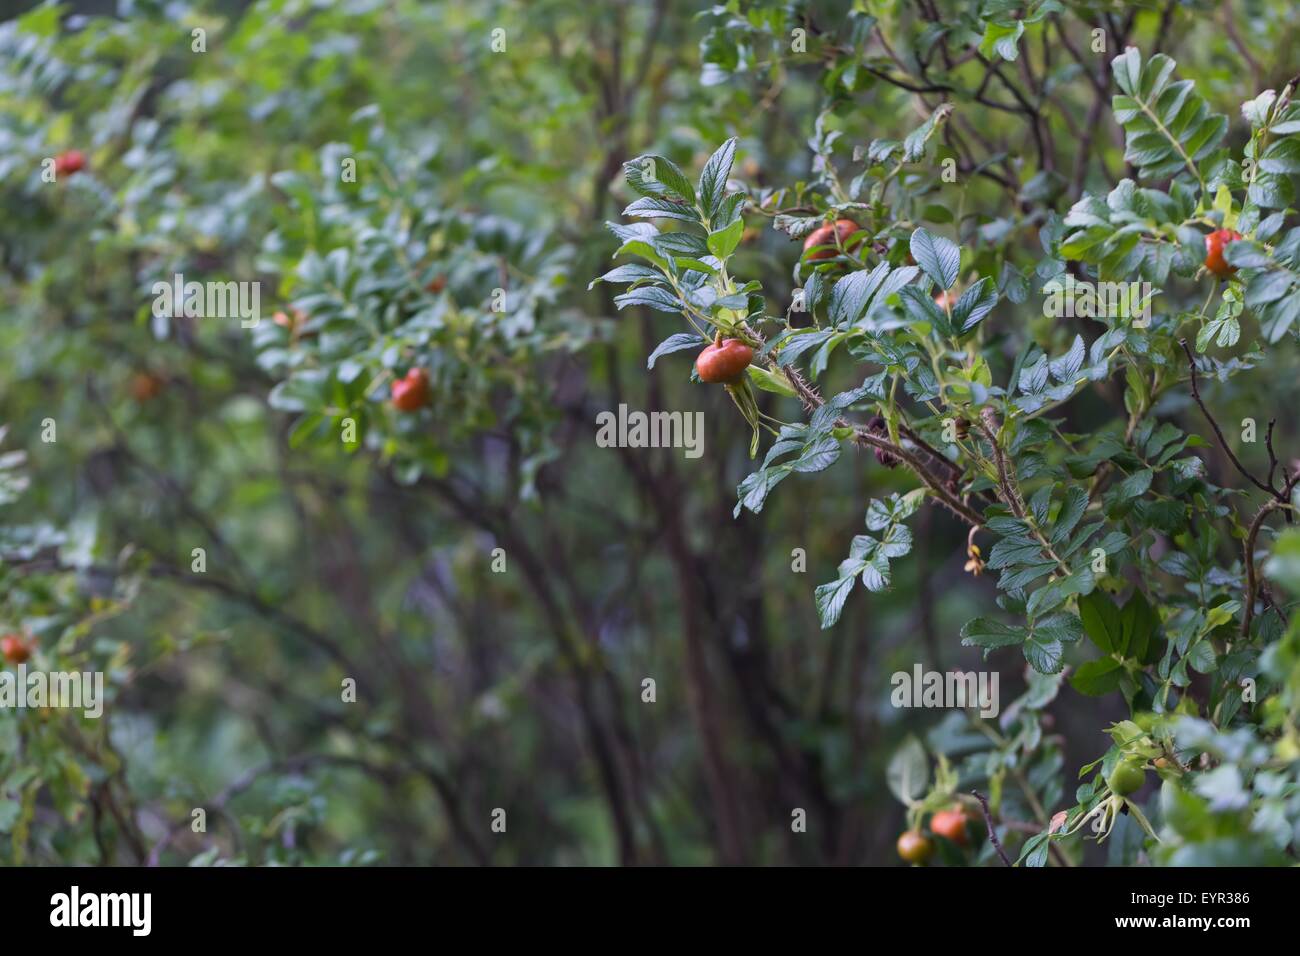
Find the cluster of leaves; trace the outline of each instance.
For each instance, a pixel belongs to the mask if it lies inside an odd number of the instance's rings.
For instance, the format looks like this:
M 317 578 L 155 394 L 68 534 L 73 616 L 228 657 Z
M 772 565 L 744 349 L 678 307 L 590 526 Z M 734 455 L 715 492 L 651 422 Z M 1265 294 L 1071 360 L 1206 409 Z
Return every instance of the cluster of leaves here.
M 929 217 L 902 175 L 952 110 L 946 104 L 904 141 L 875 141 L 852 156 L 865 167 L 846 190 L 834 155 L 838 133 L 819 121 L 812 141 L 815 181 L 755 196 L 753 211 L 767 214 L 788 201 L 814 204 L 816 216 L 774 213 L 774 227 L 797 237 L 835 216 L 857 216 L 860 229 L 829 258 L 808 258 L 795 269 L 808 322 L 768 316 L 750 286 L 741 313 L 752 326 L 777 325 L 759 356 L 806 408 L 808 421 L 782 427 L 760 467 L 739 486 L 736 511 L 760 512 L 771 491 L 790 474 L 818 472 L 838 462 L 844 442 L 897 450 L 924 486 L 869 504 L 866 534 L 855 537 L 834 581 L 816 588 L 816 605 L 824 628 L 836 624 L 857 579 L 871 592 L 889 588 L 892 561 L 908 553 L 912 537 L 903 522 L 929 496 L 995 539 L 984 563 L 972 547 L 972 566 L 999 572 L 997 604 L 1013 621 L 981 615 L 962 628 L 962 642 L 990 652 L 1019 646 L 1029 666 L 1038 707 L 1056 695 L 1072 661 L 1071 689 L 1092 697 L 1121 692 L 1135 715 L 1146 715 L 1154 737 L 1127 721 L 1111 731 L 1116 745 L 1080 775 L 1092 774 L 1063 821 L 1022 845 L 1022 861 L 1039 866 L 1071 826 L 1096 819 L 1112 827 L 1127 796 L 1112 793 L 1105 781 L 1121 760 L 1166 760 L 1162 820 L 1175 836 L 1164 848 L 1140 810 L 1120 857 L 1180 862 L 1210 858 L 1220 813 L 1239 813 L 1237 829 L 1273 838 L 1267 853 L 1242 850 L 1245 859 L 1274 861 L 1289 843 L 1295 809 L 1276 747 L 1295 736 L 1293 710 L 1267 734 L 1244 699 L 1241 682 L 1264 678 L 1259 652 L 1278 653 L 1282 612 L 1271 605 L 1237 643 L 1228 639 L 1259 594 L 1242 594 L 1243 560 L 1223 562 L 1219 519 L 1246 538 L 1232 505 L 1237 492 L 1212 485 L 1196 449 L 1209 443 L 1157 415 L 1171 390 L 1186 387 L 1188 369 L 1179 340 L 1193 323 L 1198 353 L 1237 345 L 1247 311 L 1271 345 L 1293 330 L 1297 229 L 1281 235 L 1290 197 L 1297 114 L 1287 91 L 1266 93 L 1242 108 L 1252 132 L 1241 162 L 1222 146 L 1229 121 L 1211 110 L 1190 79 L 1174 80 L 1174 60 L 1129 48 L 1112 60 L 1114 121 L 1127 133 L 1125 159 L 1137 172 L 1102 197 L 1084 195 L 1063 219 L 1049 212 L 1039 232 L 1044 258 L 958 281 L 985 259 L 920 225 L 898 234 L 903 216 Z M 1031 293 L 1058 294 L 1076 279 L 1089 304 L 1076 314 L 1101 325 L 1091 343 L 1080 333 L 1056 356 L 1030 338 L 999 385 L 985 320 L 1003 300 L 1020 303 Z M 1085 434 L 1067 434 L 1053 415 L 1086 390 L 1111 383 L 1119 375 L 1126 417 Z M 804 385 L 826 374 L 840 345 L 867 372 L 861 384 L 823 401 Z M 1207 229 L 1238 229 L 1245 237 L 1227 247 L 1234 274 L 1222 288 L 1202 267 Z M 668 254 L 681 240 L 652 228 L 619 236 L 665 271 L 692 265 Z M 983 54 L 1015 59 L 1022 22 L 986 22 Z M 1163 306 L 1166 285 L 1189 280 L 1209 287 L 1199 313 Z M 1223 360 L 1205 355 L 1191 372 L 1224 381 L 1252 367 L 1258 352 Z M 896 793 L 912 810 L 923 805 L 920 745 L 900 755 L 918 792 Z M 655 297 L 655 308 L 709 321 L 677 286 Z M 745 68 L 711 37 L 709 69 L 718 74 Z M 681 192 L 627 209 L 654 218 L 690 196 Z M 1110 281 L 1126 295 L 1117 308 L 1098 307 L 1099 288 Z M 951 799 L 955 777 L 945 772 L 931 803 Z M 852 423 L 853 414 L 874 413 L 882 427 Z M 1243 561 L 1252 563 L 1255 531 L 1250 532 Z M 843 71 L 827 82 L 855 84 Z M 1086 658 L 1084 636 L 1100 657 Z M 722 254 L 706 270 L 726 269 Z
M 509 220 L 442 208 L 433 171 L 435 155 L 410 152 L 386 130 L 373 109 L 354 115 L 355 140 L 327 145 L 320 152 L 320 175 L 280 172 L 270 180 L 289 200 L 277 208 L 278 222 L 263 240 L 262 267 L 282 276 L 281 294 L 289 322 L 262 322 L 253 339 L 259 365 L 278 381 L 270 395 L 271 407 L 299 416 L 290 443 L 295 446 L 310 438 L 352 452 L 362 447 L 392 463 L 399 479 L 410 484 L 428 471 L 445 476 L 457 451 L 471 435 L 493 430 L 511 431 L 522 444 L 518 475 L 529 488 L 545 455 L 543 433 L 555 417 L 547 388 L 530 371 L 549 354 L 573 351 L 591 339 L 579 324 L 540 320 L 564 289 L 573 249 Z M 428 373 L 431 411 L 404 417 L 386 407 L 389 382 L 414 366 Z M 358 175 L 343 176 L 353 162 Z

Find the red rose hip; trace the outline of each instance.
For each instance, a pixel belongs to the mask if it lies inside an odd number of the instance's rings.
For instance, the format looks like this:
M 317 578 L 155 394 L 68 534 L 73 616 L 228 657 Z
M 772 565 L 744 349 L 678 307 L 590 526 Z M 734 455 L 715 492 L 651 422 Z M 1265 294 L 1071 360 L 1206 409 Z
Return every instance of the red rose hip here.
M 9 634 L 0 639 L 0 652 L 6 661 L 13 664 L 19 664 L 27 661 L 31 654 L 31 649 L 27 642 L 18 634 Z
M 851 235 L 859 229 L 858 223 L 847 219 L 837 219 L 834 224 L 825 224 L 812 231 L 806 238 L 803 247 L 805 256 L 809 261 L 831 258 L 839 254 L 836 245 L 843 246 Z M 820 246 L 825 248 L 815 249 Z
M 427 373 L 421 368 L 411 368 L 405 377 L 395 380 L 391 386 L 391 398 L 393 406 L 401 412 L 413 412 L 427 404 L 429 397 L 429 383 Z
M 950 809 L 936 812 L 931 821 L 930 828 L 936 835 L 941 836 L 959 845 L 965 846 L 968 842 L 967 831 L 967 819 L 961 809 Z
M 1236 268 L 1225 261 L 1224 252 L 1228 245 L 1243 238 L 1241 234 L 1234 230 L 1226 229 L 1219 229 L 1207 235 L 1205 239 L 1206 251 L 1204 265 L 1207 270 L 1221 278 L 1227 278 L 1236 272 Z
M 66 151 L 57 155 L 54 161 L 54 168 L 57 175 L 70 175 L 81 171 L 85 166 L 85 158 L 82 152 L 74 149 Z
M 753 359 L 753 349 L 738 339 L 727 339 L 718 341 L 706 347 L 698 356 L 696 362 L 696 369 L 701 382 L 731 384 L 740 380 Z

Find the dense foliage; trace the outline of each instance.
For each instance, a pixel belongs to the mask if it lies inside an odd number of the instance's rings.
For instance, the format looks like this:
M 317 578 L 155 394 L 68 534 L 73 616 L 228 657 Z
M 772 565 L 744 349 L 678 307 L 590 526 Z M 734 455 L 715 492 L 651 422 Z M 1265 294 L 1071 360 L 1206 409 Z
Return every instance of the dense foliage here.
M 1300 839 L 1300 532 L 1294 529 L 1300 436 L 1288 418 L 1300 311 L 1300 225 L 1291 207 L 1300 160 L 1300 115 L 1287 65 L 1293 29 L 1284 3 L 879 2 L 676 4 L 270 2 L 242 6 L 121 2 L 112 17 L 45 4 L 0 27 L 0 136 L 4 139 L 0 354 L 0 629 L 31 641 L 32 667 L 105 673 L 104 716 L 63 709 L 0 710 L 0 861 L 22 863 L 773 863 L 937 861 L 949 865 L 1286 864 Z M 900 709 L 890 675 L 914 669 L 1000 672 L 1007 702 L 998 711 Z M 704 412 L 703 455 L 595 442 L 597 416 L 619 408 Z M 263 322 L 158 309 L 154 286 L 179 274 L 188 281 L 260 283 Z M 688 360 L 722 338 L 754 351 L 743 378 L 701 383 Z

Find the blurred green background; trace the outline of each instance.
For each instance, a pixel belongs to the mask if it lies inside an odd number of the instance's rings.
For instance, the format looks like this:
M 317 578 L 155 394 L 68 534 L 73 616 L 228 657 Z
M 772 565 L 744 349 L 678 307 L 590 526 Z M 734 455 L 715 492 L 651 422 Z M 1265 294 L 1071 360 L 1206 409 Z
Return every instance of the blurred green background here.
M 965 573 L 965 529 L 929 505 L 913 521 L 918 544 L 885 594 L 855 594 L 836 628 L 820 631 L 811 591 L 832 576 L 872 497 L 912 488 L 907 479 L 854 452 L 814 480 L 794 476 L 761 513 L 733 517 L 737 485 L 749 472 L 748 431 L 725 396 L 689 382 L 689 358 L 670 354 L 647 373 L 646 356 L 680 321 L 648 310 L 615 311 L 609 285 L 586 288 L 618 245 L 602 224 L 631 200 L 620 164 L 641 153 L 661 153 L 694 173 L 726 136 L 741 137 L 733 178 L 755 195 L 809 179 L 818 118 L 853 143 L 906 135 L 921 121 L 906 91 L 874 79 L 868 13 L 916 32 L 912 4 L 475 2 L 8 3 L 0 37 L 0 451 L 1 628 L 31 634 L 43 666 L 106 671 L 110 701 L 99 722 L 68 712 L 0 712 L 0 861 L 7 863 L 569 864 L 892 863 L 903 810 L 887 790 L 886 764 L 907 733 L 926 735 L 980 786 L 987 747 L 958 714 L 897 710 L 888 701 L 892 671 L 981 667 L 957 631 L 993 599 L 994 582 Z M 952 96 L 1015 193 L 977 174 L 925 188 L 963 234 L 1030 250 L 1045 212 L 1069 208 L 1068 178 L 1105 190 L 1122 167 L 1122 135 L 1107 119 L 1082 139 L 1090 80 L 1057 51 L 1052 128 L 1061 181 L 1037 178 L 1016 117 Z M 1298 23 L 1288 3 L 1233 3 L 1254 60 L 1246 65 L 1210 2 L 1135 8 L 1125 36 L 1149 52 L 1157 40 L 1218 110 L 1231 114 L 1252 89 L 1285 84 Z M 596 447 L 595 416 L 617 406 L 704 412 L 704 454 Z M 178 272 L 193 280 L 260 282 L 263 323 L 153 316 L 151 285 Z M 1123 703 L 1064 695 L 1053 709 L 1057 754 L 1033 769 L 1070 793 L 1072 768 L 1094 758 Z M 754 214 L 738 262 L 780 308 L 789 300 L 800 245 Z M 387 376 L 415 354 L 434 370 L 432 407 L 411 418 L 387 408 Z M 1296 376 L 1281 366 L 1256 373 L 1267 392 L 1215 396 L 1228 420 L 1290 406 Z M 1081 47 L 1091 18 L 1124 20 L 1131 5 L 1066 4 Z M 1022 659 L 1006 654 L 983 666 L 1001 670 L 1003 708 L 1025 689 Z M 72 147 L 86 153 L 86 170 L 42 182 L 42 161 Z M 1053 336 L 1033 303 L 1005 325 Z M 831 366 L 825 394 L 856 383 L 854 368 Z M 789 50 L 791 28 L 809 29 L 810 54 Z M 306 316 L 298 329 L 269 320 L 296 307 Z M 342 443 L 337 427 L 351 415 L 361 438 Z M 194 807 L 207 808 L 207 833 L 191 831 Z M 491 831 L 493 809 L 507 810 L 506 834 Z M 794 809 L 807 811 L 807 833 L 791 830 Z M 340 180 L 344 160 L 356 159 L 356 183 Z M 1089 428 L 1084 400 L 1069 427 Z

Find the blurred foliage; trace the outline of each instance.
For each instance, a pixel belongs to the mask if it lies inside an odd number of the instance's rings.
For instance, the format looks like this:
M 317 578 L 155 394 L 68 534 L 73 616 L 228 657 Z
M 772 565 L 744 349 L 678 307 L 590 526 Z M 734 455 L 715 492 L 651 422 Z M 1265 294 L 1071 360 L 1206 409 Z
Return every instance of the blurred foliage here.
M 1191 399 L 1181 338 L 1195 351 L 1201 394 L 1245 469 L 1287 483 L 1300 244 L 1290 208 L 1298 147 L 1287 65 L 1297 26 L 1282 3 L 743 2 L 696 9 L 665 2 L 118 2 L 116 8 L 44 3 L 0 25 L 0 628 L 33 642 L 32 668 L 104 672 L 107 702 L 99 720 L 69 709 L 0 710 L 0 860 L 9 863 L 328 864 L 891 863 L 898 832 L 962 802 L 975 840 L 936 839 L 942 863 L 999 865 L 971 790 L 987 795 L 1004 847 L 1027 863 L 1278 863 L 1296 840 L 1300 636 L 1287 620 L 1300 579 L 1291 503 L 1244 480 Z M 681 309 L 700 333 L 754 334 L 753 407 L 778 434 L 749 427 L 723 390 L 692 383 L 685 353 L 654 351 L 683 326 Z M 1000 715 L 901 709 L 891 704 L 891 674 L 1000 668 Z M 595 446 L 596 414 L 620 407 L 705 412 L 705 453 Z M 1150 281 L 1158 290 L 1150 326 L 1046 311 L 1045 286 L 1068 275 L 1082 281 Z M 155 282 L 258 283 L 260 323 L 155 309 Z M 1230 283 L 1198 272 L 1206 230 L 1236 228 Z M 428 407 L 402 414 L 389 401 L 391 383 L 414 368 L 428 376 Z M 822 258 L 798 252 L 815 226 L 842 216 L 859 227 Z M 621 244 L 651 265 L 589 286 Z M 1147 768 L 1145 788 L 1121 796 L 1107 783 L 1126 760 Z M 51 160 L 76 148 L 86 168 L 50 179 Z M 1111 837 L 1100 845 L 1060 834 L 1101 820 Z M 830 400 L 806 415 L 798 385 Z

